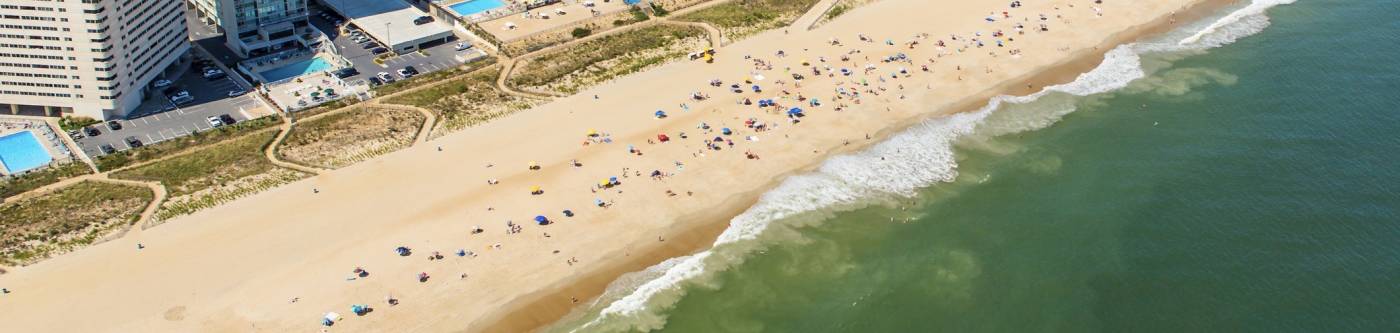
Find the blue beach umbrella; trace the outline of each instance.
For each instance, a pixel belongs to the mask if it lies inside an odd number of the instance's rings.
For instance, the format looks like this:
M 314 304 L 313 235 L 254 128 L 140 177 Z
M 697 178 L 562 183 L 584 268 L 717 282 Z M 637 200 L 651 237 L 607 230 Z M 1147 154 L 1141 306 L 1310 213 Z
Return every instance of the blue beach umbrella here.
M 540 225 L 544 225 L 548 223 L 548 219 L 543 215 L 539 215 L 535 217 L 535 221 Z

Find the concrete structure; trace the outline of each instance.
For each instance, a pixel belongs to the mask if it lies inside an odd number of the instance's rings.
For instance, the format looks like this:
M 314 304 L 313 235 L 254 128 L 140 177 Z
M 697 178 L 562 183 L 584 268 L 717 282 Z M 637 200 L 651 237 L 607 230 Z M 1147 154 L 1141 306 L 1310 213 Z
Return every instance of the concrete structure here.
M 217 27 L 217 32 L 224 35 L 226 45 L 241 57 L 256 57 L 284 50 L 306 46 L 309 32 L 307 0 L 190 0 L 192 8 L 203 22 Z
M 150 91 L 148 84 L 189 50 L 182 0 L 78 0 L 63 1 L 41 0 L 0 0 L 0 114 L 14 114 L 48 116 L 75 115 L 101 119 L 122 117 L 136 108 Z
M 390 47 L 397 53 L 406 53 L 444 43 L 454 36 L 448 24 L 437 20 L 423 24 L 415 24 L 415 20 L 421 17 L 429 17 L 427 13 L 400 0 L 329 0 L 324 2 L 332 9 L 379 42 Z

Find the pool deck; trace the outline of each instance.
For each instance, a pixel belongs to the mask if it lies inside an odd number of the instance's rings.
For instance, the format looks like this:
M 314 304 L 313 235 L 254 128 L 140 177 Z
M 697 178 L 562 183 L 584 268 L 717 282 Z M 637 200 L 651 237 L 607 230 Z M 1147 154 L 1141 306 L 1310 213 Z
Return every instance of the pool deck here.
M 591 7 L 584 7 L 581 1 L 571 4 L 558 3 L 526 12 L 532 15 L 549 13 L 550 19 L 544 19 L 539 17 L 525 18 L 525 13 L 511 15 L 479 23 L 481 27 L 502 41 L 508 42 L 542 32 L 594 18 L 589 9 L 595 10 L 602 16 L 614 14 L 618 12 L 626 11 L 628 7 L 620 0 L 605 2 L 594 0 L 595 5 Z M 514 23 L 517 27 L 513 29 L 506 29 L 506 22 Z M 555 14 L 558 9 L 564 10 L 566 14 L 561 16 Z

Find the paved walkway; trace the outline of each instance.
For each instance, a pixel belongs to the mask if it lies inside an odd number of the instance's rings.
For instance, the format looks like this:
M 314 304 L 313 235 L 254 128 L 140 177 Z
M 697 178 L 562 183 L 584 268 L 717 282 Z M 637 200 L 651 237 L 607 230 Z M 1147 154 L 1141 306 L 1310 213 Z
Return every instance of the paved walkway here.
M 802 16 L 797 19 L 790 25 L 790 29 L 809 30 L 840 0 L 820 0 Z

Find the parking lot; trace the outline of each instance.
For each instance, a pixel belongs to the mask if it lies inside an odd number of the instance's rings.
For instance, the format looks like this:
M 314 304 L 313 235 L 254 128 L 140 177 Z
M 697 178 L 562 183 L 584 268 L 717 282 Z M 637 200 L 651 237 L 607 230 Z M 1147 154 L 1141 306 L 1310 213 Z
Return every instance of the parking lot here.
M 131 149 L 126 138 L 134 138 L 144 144 L 150 144 L 188 135 L 194 132 L 211 129 L 209 117 L 227 114 L 237 122 L 259 117 L 271 113 L 250 93 L 229 97 L 230 91 L 247 91 L 228 77 L 209 80 L 202 77 L 199 66 L 192 66 L 169 86 L 154 91 L 127 120 L 114 120 L 121 125 L 121 129 L 112 131 L 106 123 L 91 126 L 101 133 L 97 136 L 89 136 L 85 133 L 75 140 L 86 154 L 91 157 L 103 155 L 101 145 L 109 145 L 117 151 Z M 187 90 L 193 101 L 176 106 L 167 96 L 164 91 Z
M 460 51 L 456 50 L 456 45 L 462 38 L 458 36 L 451 41 L 415 52 L 396 56 L 386 60 L 383 66 L 372 61 L 375 57 L 371 50 L 382 45 L 372 39 L 367 43 L 358 43 L 335 24 L 334 20 L 344 20 L 328 10 L 312 5 L 310 18 L 311 24 L 324 33 L 330 38 L 343 57 L 347 59 L 360 74 L 356 76 L 344 78 L 347 82 L 354 81 L 362 81 L 380 72 L 390 73 L 395 79 L 402 79 L 395 72 L 411 65 L 421 73 L 427 73 L 454 67 L 485 54 L 479 50 L 473 49 Z M 323 13 L 330 15 L 329 20 L 321 15 Z

